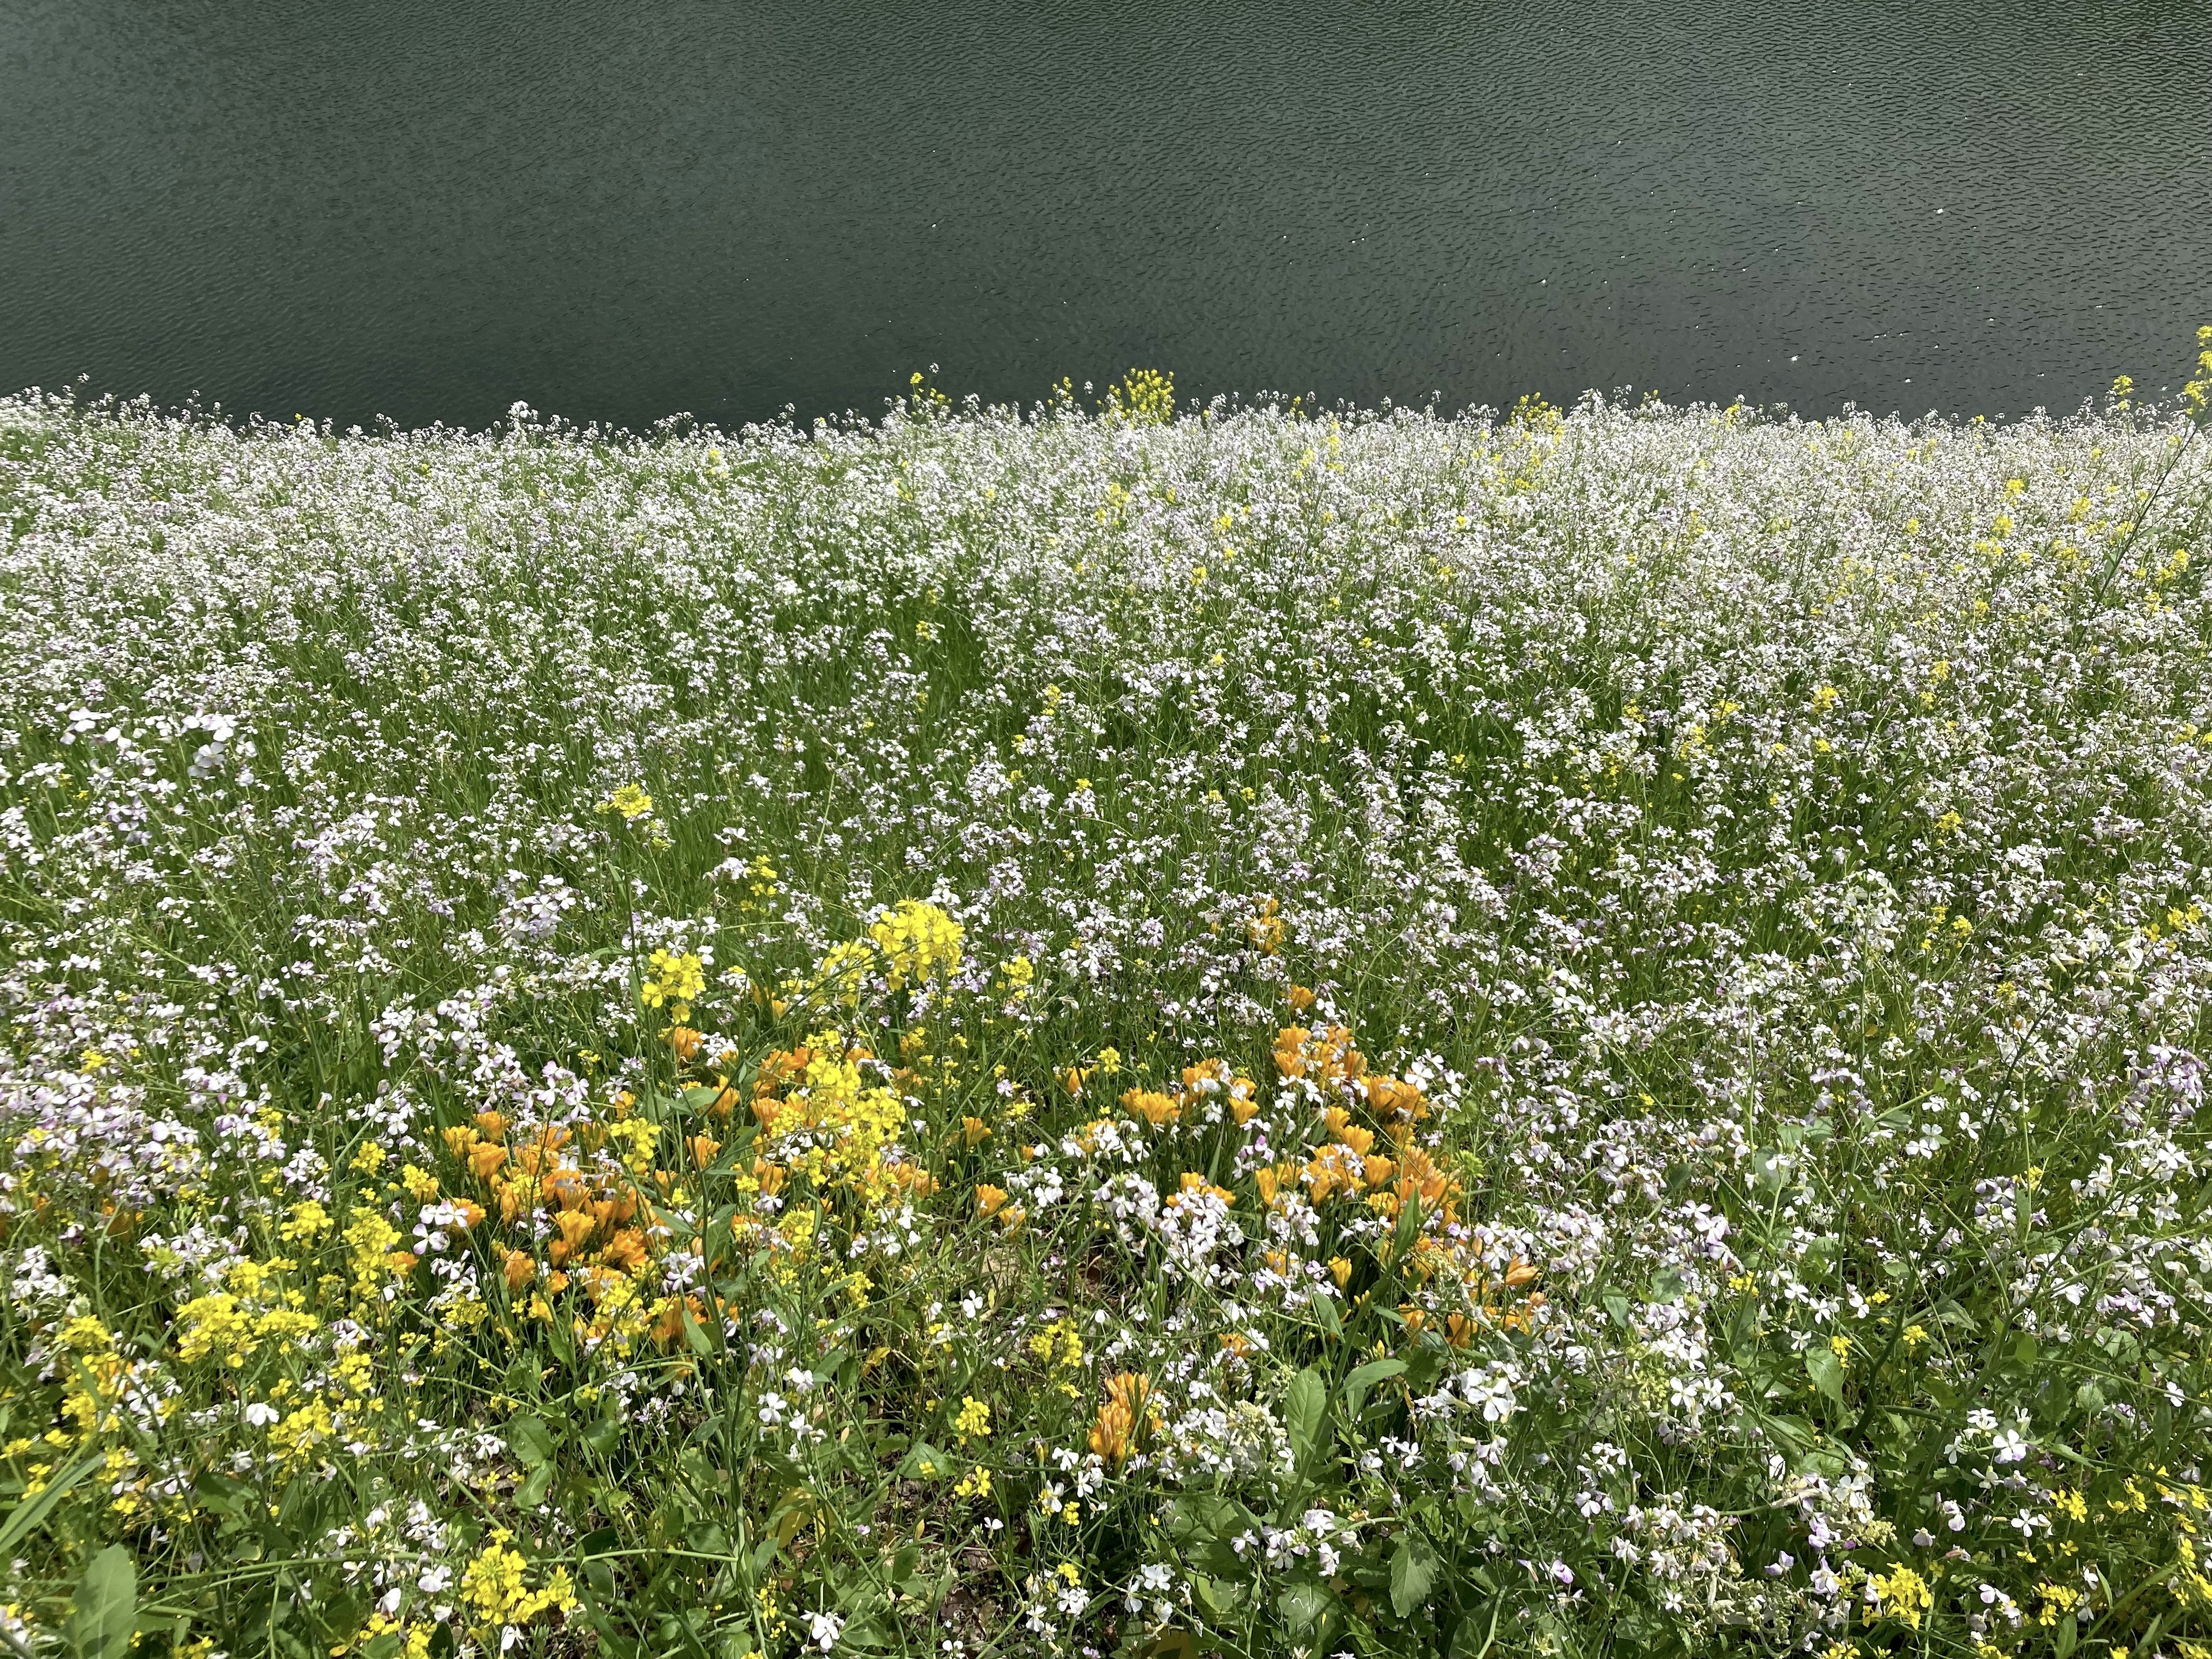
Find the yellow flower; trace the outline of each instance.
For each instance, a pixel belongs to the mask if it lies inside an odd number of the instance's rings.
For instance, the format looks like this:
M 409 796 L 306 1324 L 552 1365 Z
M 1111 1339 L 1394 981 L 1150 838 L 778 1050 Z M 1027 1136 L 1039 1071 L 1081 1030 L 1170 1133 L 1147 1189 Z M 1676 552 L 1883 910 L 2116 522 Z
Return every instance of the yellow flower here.
M 316 1449 L 333 1437 L 336 1428 L 328 1406 L 319 1399 L 293 1411 L 270 1431 L 270 1443 L 288 1465 L 296 1466 L 307 1462 Z
M 491 1534 L 491 1540 L 463 1572 L 460 1597 L 474 1615 L 472 1624 L 482 1632 L 525 1625 L 545 1611 L 566 1612 L 577 1605 L 567 1570 L 556 1569 L 543 1589 L 533 1592 L 526 1586 L 526 1560 L 507 1545 L 511 1534 L 502 1528 Z
M 1881 1615 L 1905 1624 L 1911 1630 L 1918 1631 L 1923 1616 L 1933 1607 L 1934 1600 L 1931 1589 L 1919 1574 L 1911 1568 L 1900 1564 L 1893 1566 L 1887 1576 L 1869 1575 L 1869 1583 L 1880 1597 Z
M 959 967 L 964 931 L 940 908 L 928 902 L 906 899 L 872 926 L 868 933 L 886 960 L 886 979 L 894 990 L 908 982 L 948 975 Z
M 951 1425 L 963 1440 L 988 1438 L 991 1432 L 989 1403 L 964 1395 L 962 1406 Z
M 86 1314 L 73 1316 L 64 1322 L 58 1334 L 64 1345 L 78 1353 L 89 1355 L 112 1352 L 113 1338 L 101 1322 L 94 1316 Z
M 649 957 L 650 973 L 641 987 L 641 1000 L 650 1008 L 668 1007 L 678 1023 L 689 1019 L 690 1002 L 703 992 L 705 985 L 702 958 L 696 955 L 655 949 Z
M 227 1292 L 218 1292 L 191 1300 L 178 1310 L 177 1322 L 179 1332 L 179 1352 L 187 1364 L 235 1347 L 241 1354 L 252 1352 L 252 1318 L 240 1309 L 239 1297 Z
M 619 813 L 626 822 L 633 822 L 651 813 L 653 809 L 653 799 L 639 784 L 632 782 L 620 786 L 597 810 L 602 813 Z

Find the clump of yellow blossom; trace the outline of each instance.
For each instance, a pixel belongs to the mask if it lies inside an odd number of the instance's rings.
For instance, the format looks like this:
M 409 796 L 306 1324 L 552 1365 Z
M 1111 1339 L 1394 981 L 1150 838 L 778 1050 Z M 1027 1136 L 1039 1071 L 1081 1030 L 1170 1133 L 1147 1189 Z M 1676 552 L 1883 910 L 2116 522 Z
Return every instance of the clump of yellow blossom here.
M 884 957 L 886 980 L 894 991 L 908 983 L 946 976 L 957 969 L 961 961 L 963 930 L 945 910 L 932 902 L 904 899 L 869 928 L 869 935 Z
M 647 1008 L 666 1008 L 679 1024 L 690 1018 L 691 1001 L 703 993 L 705 983 L 702 959 L 696 955 L 656 949 L 649 955 L 649 973 L 641 987 L 640 999 Z
M 493 1531 L 490 1540 L 462 1572 L 461 1598 L 471 1613 L 473 1626 L 486 1632 L 524 1626 L 544 1612 L 568 1612 L 577 1605 L 567 1569 L 556 1569 L 542 1589 L 531 1590 L 525 1581 L 528 1565 L 524 1557 L 508 1546 L 512 1534 L 504 1528 Z
M 639 783 L 631 782 L 622 785 L 597 808 L 599 812 L 618 814 L 627 822 L 635 822 L 651 814 L 653 810 L 653 799 Z

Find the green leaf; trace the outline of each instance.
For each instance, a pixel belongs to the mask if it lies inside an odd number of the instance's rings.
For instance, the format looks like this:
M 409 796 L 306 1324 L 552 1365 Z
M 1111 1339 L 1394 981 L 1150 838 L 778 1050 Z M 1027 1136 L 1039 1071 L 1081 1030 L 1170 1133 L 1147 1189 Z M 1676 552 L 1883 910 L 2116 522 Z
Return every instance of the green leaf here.
M 509 1419 L 507 1429 L 507 1445 L 517 1462 L 526 1468 L 534 1469 L 550 1462 L 555 1444 L 552 1431 L 544 1419 L 535 1415 L 523 1415 Z
M 135 1565 L 129 1549 L 114 1543 L 95 1556 L 85 1572 L 74 1597 L 70 1630 L 71 1642 L 78 1659 L 124 1659 L 129 1652 L 137 1618 Z
M 1302 1468 L 1312 1462 L 1319 1449 L 1328 1403 L 1328 1387 L 1317 1372 L 1310 1368 L 1302 1370 L 1291 1384 L 1285 1400 L 1285 1421 L 1295 1460 Z
M 921 1551 L 918 1543 L 909 1541 L 902 1547 L 894 1557 L 888 1571 L 888 1578 L 894 1589 L 902 1592 L 908 1590 L 921 1563 Z
M 955 1472 L 957 1459 L 926 1441 L 918 1441 L 908 1451 L 896 1471 L 900 1479 L 922 1480 L 940 1479 Z
M 1310 1581 L 1297 1581 L 1286 1585 L 1276 1595 L 1276 1608 L 1288 1631 L 1294 1635 L 1322 1636 L 1334 1622 L 1334 1598 L 1323 1584 Z
M 0 1557 L 5 1557 L 15 1544 L 39 1526 L 71 1488 L 105 1461 L 99 1455 L 82 1460 L 57 1475 L 43 1490 L 17 1504 L 0 1526 Z
M 1409 1534 L 1400 1541 L 1391 1558 L 1389 1566 L 1389 1587 L 1392 1607 L 1401 1619 L 1410 1616 L 1427 1601 L 1434 1584 L 1438 1561 L 1433 1548 L 1419 1535 Z
M 1838 1403 L 1842 1401 L 1844 1371 L 1844 1360 L 1824 1343 L 1816 1343 L 1804 1351 L 1803 1360 L 1808 1376 L 1818 1393 Z
M 2056 1659 L 2069 1659 L 2076 1647 L 2078 1640 L 2078 1620 L 2075 1613 L 2069 1612 L 2063 1617 L 2058 1625 L 2055 1643 Z
M 1361 1410 L 1367 1391 L 1376 1383 L 1401 1376 L 1408 1370 L 1407 1362 L 1395 1357 L 1369 1361 L 1355 1369 L 1346 1379 L 1343 1387 L 1348 1413 L 1355 1417 Z
M 1341 1320 L 1333 1298 L 1320 1292 L 1316 1292 L 1310 1297 L 1310 1305 L 1323 1330 L 1332 1337 L 1340 1338 L 1343 1333 Z
M 1225 1619 L 1234 1615 L 1243 1601 L 1245 1592 L 1242 1586 L 1218 1580 L 1203 1574 L 1194 1574 L 1191 1582 L 1199 1600 L 1208 1614 L 1216 1619 Z

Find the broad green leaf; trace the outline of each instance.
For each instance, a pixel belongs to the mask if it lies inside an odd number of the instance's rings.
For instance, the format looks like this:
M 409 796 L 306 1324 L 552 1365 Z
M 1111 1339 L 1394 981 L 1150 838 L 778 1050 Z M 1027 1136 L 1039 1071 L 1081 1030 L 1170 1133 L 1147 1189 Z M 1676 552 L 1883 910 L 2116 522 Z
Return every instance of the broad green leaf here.
M 1348 1413 L 1356 1417 L 1364 1404 L 1367 1391 L 1376 1383 L 1401 1376 L 1407 1370 L 1407 1364 L 1396 1357 L 1369 1361 L 1355 1369 L 1346 1379 L 1343 1387 Z
M 1302 1468 L 1312 1462 L 1319 1449 L 1328 1403 L 1328 1387 L 1317 1372 L 1310 1368 L 1301 1371 L 1290 1385 L 1285 1401 L 1285 1421 L 1295 1460 Z
M 1842 1401 L 1844 1371 L 1844 1360 L 1825 1344 L 1817 1342 L 1806 1350 L 1803 1357 L 1805 1368 L 1812 1384 L 1820 1394 L 1838 1403 Z
M 533 1414 L 517 1417 L 509 1420 L 507 1428 L 507 1444 L 516 1461 L 526 1468 L 534 1468 L 550 1461 L 555 1443 L 552 1430 L 543 1419 Z
M 957 1459 L 926 1441 L 918 1441 L 908 1452 L 898 1467 L 897 1473 L 900 1479 L 926 1480 L 939 1479 L 956 1472 Z
M 125 1659 L 130 1650 L 137 1620 L 135 1565 L 130 1551 L 121 1544 L 112 1544 L 94 1557 L 80 1582 L 73 1601 L 70 1634 L 77 1659 Z
M 1276 1607 L 1289 1633 L 1299 1636 L 1321 1636 L 1334 1624 L 1334 1597 L 1323 1584 L 1309 1581 L 1300 1581 L 1285 1585 L 1276 1595 Z
M 1389 1585 L 1392 1607 L 1401 1618 L 1407 1618 L 1425 1603 L 1434 1585 L 1438 1564 L 1436 1553 L 1425 1540 L 1410 1533 L 1400 1541 L 1389 1562 Z
M 1193 1575 L 1191 1581 L 1199 1600 L 1206 1612 L 1214 1618 L 1224 1619 L 1233 1616 L 1243 1601 L 1246 1592 L 1242 1586 L 1216 1579 L 1201 1573 Z

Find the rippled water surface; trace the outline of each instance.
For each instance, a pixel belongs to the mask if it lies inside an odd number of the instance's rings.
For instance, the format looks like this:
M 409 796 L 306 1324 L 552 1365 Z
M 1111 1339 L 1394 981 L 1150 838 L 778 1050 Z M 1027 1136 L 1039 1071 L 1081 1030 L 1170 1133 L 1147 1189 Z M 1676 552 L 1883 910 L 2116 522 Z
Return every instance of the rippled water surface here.
M 1141 363 L 1174 368 L 1181 388 L 1472 402 L 1628 385 L 1680 395 L 2002 412 L 2069 407 L 2125 369 L 2153 385 L 2174 379 L 2189 329 L 2212 313 L 2212 0 L 2122 0 L 2052 7 L 1905 0 L 1553 0 L 1540 6 L 1413 0 L 1207 0 L 1204 5 L 997 1 L 389 0 L 349 8 L 279 0 L 0 0 L 0 380 L 220 401 L 228 410 L 483 423 L 518 398 L 566 415 L 641 423 L 679 409 L 720 421 L 879 404 L 927 363 L 947 388 L 1021 399 Z

